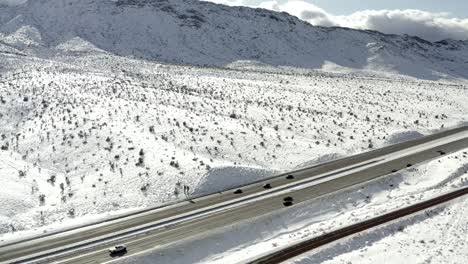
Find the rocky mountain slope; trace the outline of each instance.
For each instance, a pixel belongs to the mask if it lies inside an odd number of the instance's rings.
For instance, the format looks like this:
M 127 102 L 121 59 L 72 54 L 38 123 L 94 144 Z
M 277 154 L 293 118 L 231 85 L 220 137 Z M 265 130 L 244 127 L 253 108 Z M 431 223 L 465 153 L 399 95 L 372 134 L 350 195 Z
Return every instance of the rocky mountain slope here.
M 44 57 L 66 54 L 77 55 L 84 53 L 110 53 L 118 55 L 167 62 L 190 64 L 224 66 L 239 60 L 257 61 L 276 66 L 291 66 L 318 69 L 333 67 L 398 73 L 425 79 L 438 79 L 442 77 L 468 78 L 468 41 L 458 41 L 448 40 L 432 43 L 416 37 L 388 35 L 373 31 L 362 31 L 343 28 L 329 28 L 313 26 L 285 13 L 242 7 L 231 7 L 193 0 L 35 0 L 16 7 L 0 7 L 0 52 L 32 55 Z

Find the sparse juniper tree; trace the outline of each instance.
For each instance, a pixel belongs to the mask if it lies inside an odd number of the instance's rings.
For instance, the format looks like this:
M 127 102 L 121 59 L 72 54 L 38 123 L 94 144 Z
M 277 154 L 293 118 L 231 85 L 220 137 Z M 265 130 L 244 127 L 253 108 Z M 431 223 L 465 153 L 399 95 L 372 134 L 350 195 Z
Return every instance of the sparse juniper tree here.
M 45 197 L 46 198 L 44 194 L 40 194 L 38 198 L 39 198 L 40 205 L 44 205 L 45 201 Z

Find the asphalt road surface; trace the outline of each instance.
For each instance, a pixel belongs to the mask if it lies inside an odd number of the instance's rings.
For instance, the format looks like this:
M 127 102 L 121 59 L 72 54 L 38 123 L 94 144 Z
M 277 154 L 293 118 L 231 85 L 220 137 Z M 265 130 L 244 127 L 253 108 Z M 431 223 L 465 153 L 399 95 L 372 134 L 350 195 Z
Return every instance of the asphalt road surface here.
M 131 255 L 145 250 L 164 246 L 183 239 L 200 235 L 206 232 L 241 221 L 276 211 L 285 209 L 284 197 L 292 197 L 294 204 L 320 197 L 342 189 L 374 179 L 425 161 L 468 147 L 468 127 L 462 127 L 414 140 L 316 166 L 280 175 L 270 179 L 234 189 L 198 198 L 161 208 L 110 221 L 97 225 L 12 244 L 0 246 L 0 262 L 11 263 L 42 259 L 43 262 L 78 263 L 101 263 L 114 259 L 107 253 L 107 247 L 119 243 L 125 243 L 129 251 L 124 256 Z M 110 244 L 103 243 L 87 248 L 94 240 L 112 237 L 116 239 L 124 234 L 135 234 Z M 135 235 L 137 230 L 146 230 L 144 234 Z M 266 183 L 272 186 L 268 189 L 263 188 Z M 242 189 L 241 193 L 234 193 L 238 189 Z M 73 250 L 69 248 L 72 244 Z

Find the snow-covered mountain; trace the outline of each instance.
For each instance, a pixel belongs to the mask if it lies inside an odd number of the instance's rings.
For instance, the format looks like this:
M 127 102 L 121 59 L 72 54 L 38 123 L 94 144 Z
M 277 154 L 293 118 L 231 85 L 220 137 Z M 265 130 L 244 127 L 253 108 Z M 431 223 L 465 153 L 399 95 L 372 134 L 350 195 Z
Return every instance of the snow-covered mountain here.
M 318 69 L 335 67 L 393 72 L 428 79 L 437 79 L 441 77 L 455 77 L 468 78 L 468 41 L 457 41 L 449 40 L 432 43 L 416 37 L 388 35 L 373 31 L 363 31 L 344 28 L 329 28 L 313 26 L 285 13 L 242 7 L 231 7 L 193 0 L 35 0 L 16 7 L 0 7 L 0 52 L 49 56 L 66 53 L 102 52 L 160 61 L 191 64 L 224 66 L 239 60 L 257 61 L 271 65 L 292 66 Z

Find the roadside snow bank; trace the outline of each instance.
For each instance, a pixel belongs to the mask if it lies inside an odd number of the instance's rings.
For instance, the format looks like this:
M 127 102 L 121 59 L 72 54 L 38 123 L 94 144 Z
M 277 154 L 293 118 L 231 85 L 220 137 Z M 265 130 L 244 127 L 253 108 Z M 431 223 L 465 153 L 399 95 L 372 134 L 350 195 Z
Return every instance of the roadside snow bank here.
M 357 236 L 342 241 L 324 248 L 318 251 L 312 251 L 284 263 L 306 264 L 317 263 L 331 264 L 336 263 L 360 263 L 364 264 L 383 263 L 395 263 L 465 263 L 468 258 L 466 239 L 468 216 L 463 209 L 468 206 L 468 199 L 462 198 L 443 206 L 408 218 Z
M 201 195 L 206 194 L 213 193 L 240 186 L 259 180 L 267 178 L 277 173 L 277 171 L 259 168 L 235 166 L 227 166 L 225 167 L 217 167 L 212 169 L 205 174 L 200 180 L 199 184 L 197 185 L 192 193 L 194 195 Z
M 316 158 L 309 161 L 304 162 L 296 166 L 296 169 L 299 169 L 313 166 L 321 164 L 335 160 L 346 157 L 345 156 L 345 155 L 338 153 L 329 153 L 331 154 L 327 154 L 321 155 Z
M 388 144 L 395 144 L 407 141 L 418 139 L 423 137 L 425 136 L 421 133 L 417 131 L 414 131 L 411 130 L 407 131 L 397 132 L 388 137 L 388 141 L 387 139 Z

